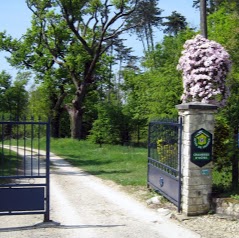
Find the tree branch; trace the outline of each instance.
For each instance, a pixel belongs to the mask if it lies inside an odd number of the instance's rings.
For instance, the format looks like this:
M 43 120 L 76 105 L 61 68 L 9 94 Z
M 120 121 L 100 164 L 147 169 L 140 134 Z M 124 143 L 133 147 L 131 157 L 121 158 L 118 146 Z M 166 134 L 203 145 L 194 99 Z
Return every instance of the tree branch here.
M 88 45 L 87 43 L 79 33 L 79 31 L 75 28 L 73 19 L 74 18 L 70 19 L 70 13 L 69 15 L 67 7 L 63 4 L 61 4 L 61 9 L 63 16 L 65 19 L 67 23 L 67 24 L 76 37 L 82 44 L 87 52 L 91 55 L 93 55 L 93 53 L 91 49 Z

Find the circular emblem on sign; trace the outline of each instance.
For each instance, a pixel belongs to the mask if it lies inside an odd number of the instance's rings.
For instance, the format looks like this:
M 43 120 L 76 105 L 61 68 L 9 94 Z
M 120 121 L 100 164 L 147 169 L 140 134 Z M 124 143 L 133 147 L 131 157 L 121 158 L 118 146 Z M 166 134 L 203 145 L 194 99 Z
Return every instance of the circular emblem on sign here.
M 203 131 L 199 131 L 199 132 L 196 136 L 195 134 L 194 140 L 194 144 L 197 148 L 202 149 L 207 148 L 211 141 L 210 135 L 209 135 Z

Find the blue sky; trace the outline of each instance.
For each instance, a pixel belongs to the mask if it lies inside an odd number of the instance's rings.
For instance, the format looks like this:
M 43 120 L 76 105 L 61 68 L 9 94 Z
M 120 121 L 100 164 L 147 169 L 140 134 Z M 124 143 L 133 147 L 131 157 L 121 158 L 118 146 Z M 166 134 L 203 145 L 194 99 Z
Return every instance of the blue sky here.
M 5 30 L 14 37 L 20 38 L 21 36 L 26 30 L 30 26 L 31 16 L 31 12 L 26 5 L 25 0 L 1 0 L 0 7 L 1 11 L 0 18 L 0 32 Z M 159 0 L 159 7 L 164 10 L 162 16 L 166 16 L 170 15 L 172 11 L 176 11 L 180 13 L 185 16 L 192 27 L 199 27 L 199 12 L 191 7 L 194 0 Z M 4 54 L 0 52 L 0 71 L 5 70 L 11 74 L 15 76 L 15 70 L 10 66 L 6 62 L 3 56 Z M 128 45 L 135 46 L 141 46 L 141 43 L 132 41 Z M 162 34 L 159 33 L 156 37 L 156 42 L 162 40 Z
M 30 11 L 27 7 L 25 3 L 25 0 L 2 0 L 0 4 L 1 13 L 0 16 L 0 32 L 2 32 L 6 30 L 8 34 L 12 35 L 13 37 L 20 38 L 29 26 L 30 27 L 31 16 L 31 12 Z M 5 53 L 4 55 L 1 51 L 0 54 L 0 71 L 5 70 L 9 73 L 13 75 L 15 75 L 17 71 L 10 66 L 9 66 L 4 58 Z

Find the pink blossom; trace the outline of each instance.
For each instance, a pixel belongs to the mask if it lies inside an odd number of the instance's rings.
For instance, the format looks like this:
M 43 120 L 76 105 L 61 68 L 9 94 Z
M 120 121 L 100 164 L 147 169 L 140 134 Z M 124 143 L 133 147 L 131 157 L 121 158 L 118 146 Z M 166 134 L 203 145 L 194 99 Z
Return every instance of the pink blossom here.
M 226 99 L 229 94 L 228 89 L 225 85 L 226 77 L 231 67 L 231 63 L 229 54 L 227 52 L 221 45 L 214 41 L 209 40 L 198 34 L 196 37 L 185 42 L 183 51 L 178 63 L 177 69 L 182 71 L 183 79 L 184 92 L 181 98 L 183 102 L 187 102 L 194 101 L 204 102 L 214 104 L 221 106 L 225 105 Z M 217 95 L 221 95 L 221 97 L 217 97 Z M 222 101 L 216 101 L 220 99 Z

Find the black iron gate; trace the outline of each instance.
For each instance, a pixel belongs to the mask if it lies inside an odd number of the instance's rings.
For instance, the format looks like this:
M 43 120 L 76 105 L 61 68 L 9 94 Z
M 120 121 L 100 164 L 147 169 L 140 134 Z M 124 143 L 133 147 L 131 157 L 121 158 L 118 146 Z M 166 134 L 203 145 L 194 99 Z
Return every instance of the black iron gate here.
M 148 173 L 147 184 L 155 190 L 160 193 L 172 202 L 178 207 L 178 211 L 180 211 L 181 197 L 181 158 L 182 124 L 182 120 L 180 117 L 179 121 L 155 121 L 150 123 L 149 126 L 148 151 Z
M 0 122 L 0 215 L 12 215 L 35 214 L 43 214 L 45 222 L 50 221 L 49 212 L 49 178 L 49 169 L 50 163 L 49 158 L 50 136 L 50 126 L 49 122 L 33 121 L 32 118 L 28 121 L 8 120 L 2 119 Z

